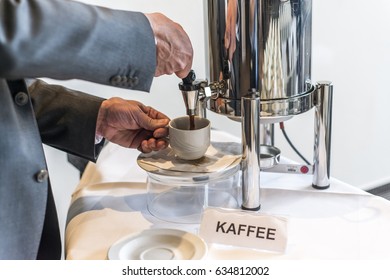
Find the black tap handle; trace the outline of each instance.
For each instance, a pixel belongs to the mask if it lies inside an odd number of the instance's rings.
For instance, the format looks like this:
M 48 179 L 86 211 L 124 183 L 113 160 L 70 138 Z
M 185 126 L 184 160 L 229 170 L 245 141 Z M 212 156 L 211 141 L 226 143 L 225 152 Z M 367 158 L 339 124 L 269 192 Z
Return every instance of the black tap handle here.
M 182 91 L 190 91 L 199 90 L 200 88 L 201 83 L 200 81 L 196 81 L 196 76 L 194 70 L 191 70 L 188 75 L 184 78 L 183 77 L 182 82 L 179 83 L 179 89 Z
M 191 84 L 195 81 L 196 77 L 196 75 L 194 71 L 195 70 L 190 70 L 189 74 L 184 78 L 182 80 L 184 85 L 185 84 Z

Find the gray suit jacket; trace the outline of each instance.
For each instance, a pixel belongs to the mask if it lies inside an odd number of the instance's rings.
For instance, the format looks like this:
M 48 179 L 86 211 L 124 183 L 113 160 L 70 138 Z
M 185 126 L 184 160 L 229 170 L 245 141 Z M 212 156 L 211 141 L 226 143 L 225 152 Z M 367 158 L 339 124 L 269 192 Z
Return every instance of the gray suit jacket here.
M 0 259 L 14 259 L 59 258 L 61 254 L 57 219 L 54 202 L 52 197 L 42 145 L 44 143 L 73 154 L 95 161 L 99 152 L 99 147 L 94 145 L 96 116 L 102 99 L 83 93 L 39 82 L 34 83 L 28 91 L 23 78 L 46 77 L 57 79 L 71 79 L 76 78 L 103 84 L 145 91 L 150 89 L 156 65 L 155 48 L 153 34 L 148 21 L 142 13 L 119 11 L 89 6 L 78 2 L 58 0 L 0 0 L 0 192 Z

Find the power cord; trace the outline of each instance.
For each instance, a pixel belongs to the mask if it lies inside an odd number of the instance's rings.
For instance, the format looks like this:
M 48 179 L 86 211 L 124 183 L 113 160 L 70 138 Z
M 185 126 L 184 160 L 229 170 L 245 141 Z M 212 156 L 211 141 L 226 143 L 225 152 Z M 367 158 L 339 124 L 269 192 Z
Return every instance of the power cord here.
M 285 130 L 284 123 L 285 122 L 281 122 L 280 121 L 279 126 L 286 140 L 291 147 L 296 153 L 307 165 L 311 165 L 309 161 L 298 151 L 289 138 Z

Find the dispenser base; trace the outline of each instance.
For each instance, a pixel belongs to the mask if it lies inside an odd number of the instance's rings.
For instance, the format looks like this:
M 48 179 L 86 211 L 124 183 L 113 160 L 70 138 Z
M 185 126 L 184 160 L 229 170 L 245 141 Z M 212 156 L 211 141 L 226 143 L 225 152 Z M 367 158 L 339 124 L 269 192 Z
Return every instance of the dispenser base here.
M 324 190 L 329 188 L 330 186 L 331 185 L 323 186 L 319 186 L 312 184 L 312 187 L 319 190 Z
M 247 208 L 243 206 L 241 206 L 242 211 L 243 210 L 254 211 L 259 211 L 261 209 L 261 205 L 257 206 L 259 207 L 253 208 Z

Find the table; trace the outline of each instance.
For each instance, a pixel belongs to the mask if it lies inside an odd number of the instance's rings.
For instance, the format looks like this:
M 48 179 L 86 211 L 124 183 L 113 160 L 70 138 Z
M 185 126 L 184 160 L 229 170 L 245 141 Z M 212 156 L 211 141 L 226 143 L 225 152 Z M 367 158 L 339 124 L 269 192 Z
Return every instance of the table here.
M 331 180 L 331 187 L 326 190 L 316 190 L 311 187 L 312 175 L 305 175 L 270 173 L 261 173 L 261 192 L 262 214 L 287 217 L 289 225 L 287 249 L 283 254 L 217 244 L 208 244 L 207 259 L 266 259 L 270 260 L 283 259 L 330 260 L 357 259 L 374 260 L 390 258 L 390 202 L 333 178 Z M 96 164 L 89 163 L 82 177 L 72 196 L 65 234 L 65 259 L 107 259 L 107 253 L 111 245 L 124 236 L 150 228 L 172 228 L 197 233 L 199 224 L 183 224 L 164 222 L 154 217 L 148 212 L 146 204 L 146 172 L 139 167 L 136 161 L 139 151 L 123 148 L 109 142 L 104 148 Z M 225 132 L 212 130 L 212 141 L 239 141 L 241 140 Z

